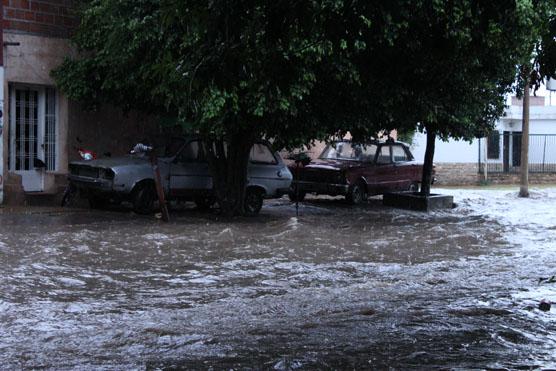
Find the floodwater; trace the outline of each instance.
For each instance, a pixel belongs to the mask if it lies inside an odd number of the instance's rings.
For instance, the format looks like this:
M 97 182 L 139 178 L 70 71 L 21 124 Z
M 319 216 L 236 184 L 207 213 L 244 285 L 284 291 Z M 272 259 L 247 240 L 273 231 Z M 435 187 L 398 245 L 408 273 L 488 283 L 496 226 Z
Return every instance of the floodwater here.
M 216 216 L 189 210 L 174 213 L 170 224 L 124 211 L 93 212 L 78 210 L 60 212 L 0 213 L 0 369 L 211 369 L 357 369 L 458 368 L 531 369 L 556 367 L 556 308 L 546 312 L 537 309 L 541 300 L 556 301 L 556 283 L 538 279 L 556 276 L 556 189 L 533 190 L 531 199 L 519 199 L 513 191 L 443 190 L 454 195 L 458 208 L 429 214 L 385 208 L 376 199 L 361 207 L 349 207 L 340 200 L 316 199 L 301 205 L 299 218 L 287 200 L 267 201 L 260 217 L 221 221 Z

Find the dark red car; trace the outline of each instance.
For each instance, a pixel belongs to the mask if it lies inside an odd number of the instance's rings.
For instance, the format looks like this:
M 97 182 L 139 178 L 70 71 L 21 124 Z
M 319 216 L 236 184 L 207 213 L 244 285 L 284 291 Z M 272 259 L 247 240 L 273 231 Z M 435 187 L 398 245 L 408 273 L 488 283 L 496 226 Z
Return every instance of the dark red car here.
M 294 178 L 289 195 L 292 201 L 303 200 L 307 193 L 322 194 L 335 196 L 344 195 L 351 204 L 358 204 L 366 200 L 367 196 L 381 194 L 394 191 L 418 191 L 423 169 L 422 164 L 416 162 L 407 145 L 393 140 L 386 141 L 373 141 L 363 144 L 357 144 L 350 141 L 339 141 L 328 145 L 317 160 L 313 160 L 308 163 L 303 164 L 299 161 L 289 166 Z

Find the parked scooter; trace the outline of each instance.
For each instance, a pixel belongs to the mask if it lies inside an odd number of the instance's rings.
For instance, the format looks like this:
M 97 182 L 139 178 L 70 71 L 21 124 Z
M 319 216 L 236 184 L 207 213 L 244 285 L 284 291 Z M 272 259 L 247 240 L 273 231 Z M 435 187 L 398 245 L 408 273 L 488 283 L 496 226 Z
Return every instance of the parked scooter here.
M 70 182 L 69 182 L 65 189 L 62 197 L 61 206 L 63 207 L 67 207 L 71 205 L 77 195 L 78 191 L 77 187 Z M 96 159 L 97 157 L 96 153 L 90 150 L 74 146 L 74 148 L 81 159 L 85 161 L 90 161 Z M 81 142 L 78 137 L 77 140 L 79 143 Z

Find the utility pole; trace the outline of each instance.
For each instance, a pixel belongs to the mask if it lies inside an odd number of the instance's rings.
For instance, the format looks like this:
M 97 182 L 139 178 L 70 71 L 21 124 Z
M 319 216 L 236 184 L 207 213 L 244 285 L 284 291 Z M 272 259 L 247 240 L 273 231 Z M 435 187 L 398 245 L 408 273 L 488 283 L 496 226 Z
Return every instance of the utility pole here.
M 528 165 L 529 139 L 529 125 L 530 103 L 530 72 L 529 68 L 525 68 L 524 73 L 525 82 L 524 89 L 523 104 L 522 127 L 521 154 L 520 164 L 521 174 L 520 188 L 519 197 L 529 197 Z

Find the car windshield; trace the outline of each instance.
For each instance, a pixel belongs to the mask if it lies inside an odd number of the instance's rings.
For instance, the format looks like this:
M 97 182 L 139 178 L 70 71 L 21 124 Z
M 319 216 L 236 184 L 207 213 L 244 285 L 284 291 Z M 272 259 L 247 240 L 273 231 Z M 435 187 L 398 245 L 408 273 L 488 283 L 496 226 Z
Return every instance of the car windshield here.
M 337 142 L 330 144 L 325 148 L 320 157 L 322 159 L 337 159 L 341 160 L 364 161 L 373 161 L 376 153 L 377 147 L 375 144 L 357 144 L 349 142 Z

